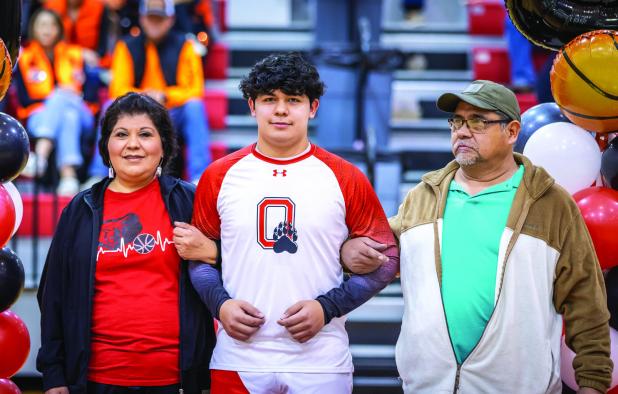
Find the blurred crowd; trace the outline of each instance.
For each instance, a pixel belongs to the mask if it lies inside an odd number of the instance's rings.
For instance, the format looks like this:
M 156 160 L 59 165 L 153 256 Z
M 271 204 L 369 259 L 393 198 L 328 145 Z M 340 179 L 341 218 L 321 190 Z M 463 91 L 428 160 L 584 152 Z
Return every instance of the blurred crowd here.
M 203 69 L 208 47 L 212 42 L 215 25 L 212 0 L 24 0 L 22 12 L 22 48 L 14 73 L 11 91 L 0 105 L 0 110 L 16 115 L 28 132 L 32 143 L 32 153 L 23 175 L 56 189 L 59 195 L 71 196 L 107 175 L 107 168 L 101 160 L 96 147 L 98 119 L 112 100 L 130 91 L 144 92 L 166 106 L 170 110 L 183 151 L 174 168 L 176 175 L 195 182 L 210 161 L 207 117 L 203 101 L 204 89 Z

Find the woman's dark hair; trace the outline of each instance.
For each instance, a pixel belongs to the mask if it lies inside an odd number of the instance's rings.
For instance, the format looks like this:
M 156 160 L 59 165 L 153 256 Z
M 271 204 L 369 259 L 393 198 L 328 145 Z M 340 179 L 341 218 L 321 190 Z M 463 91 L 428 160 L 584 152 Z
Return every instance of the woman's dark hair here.
M 129 116 L 145 114 L 149 117 L 157 130 L 160 136 L 164 153 L 161 165 L 164 169 L 177 154 L 178 146 L 177 139 L 171 119 L 165 107 L 150 97 L 146 95 L 131 92 L 117 98 L 106 111 L 101 121 L 101 136 L 98 144 L 100 153 L 104 163 L 109 166 L 111 165 L 108 148 L 108 144 L 112 131 L 121 116 Z
M 30 19 L 28 26 L 28 40 L 34 40 L 34 24 L 35 22 L 41 14 L 46 13 L 52 16 L 55 22 L 59 29 L 59 35 L 54 45 L 56 44 L 64 38 L 64 26 L 61 17 L 57 13 L 52 10 L 44 8 L 40 8 L 34 12 Z
M 249 74 L 241 80 L 239 87 L 242 92 L 245 99 L 250 99 L 255 100 L 259 95 L 266 94 L 270 94 L 276 90 L 280 90 L 286 94 L 291 95 L 307 95 L 311 103 L 322 96 L 325 89 L 325 85 L 320 79 L 317 69 L 297 52 L 291 52 L 280 54 L 272 54 L 261 60 L 253 66 Z

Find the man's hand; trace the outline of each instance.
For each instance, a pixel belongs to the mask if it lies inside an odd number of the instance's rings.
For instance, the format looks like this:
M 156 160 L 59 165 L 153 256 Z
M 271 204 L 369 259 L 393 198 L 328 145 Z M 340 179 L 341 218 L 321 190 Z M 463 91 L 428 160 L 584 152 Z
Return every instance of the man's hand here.
M 189 224 L 182 222 L 174 222 L 175 227 L 173 231 L 173 240 L 178 253 L 184 260 L 195 260 L 205 262 L 211 264 L 215 264 L 217 256 L 217 248 L 215 242 L 203 235 L 199 229 Z
M 595 389 L 587 387 L 582 387 L 577 390 L 577 394 L 602 394 L 601 392 Z
M 255 307 L 246 301 L 230 299 L 224 302 L 221 306 L 219 312 L 219 318 L 227 334 L 233 338 L 238 340 L 245 341 L 249 339 L 263 324 L 265 320 L 263 314 Z
M 388 261 L 388 257 L 380 252 L 386 249 L 387 245 L 376 242 L 367 237 L 359 237 L 347 240 L 342 246 L 341 251 L 341 259 L 343 264 L 352 272 L 358 274 L 366 274 L 374 271 L 382 264 Z
M 284 312 L 284 316 L 276 322 L 285 327 L 295 340 L 303 343 L 314 337 L 322 328 L 325 324 L 324 317 L 324 311 L 320 303 L 315 300 L 300 301 L 291 306 Z
M 64 386 L 60 386 L 62 387 L 57 387 L 49 389 L 50 390 L 45 391 L 45 394 L 69 394 L 69 392 L 68 387 Z

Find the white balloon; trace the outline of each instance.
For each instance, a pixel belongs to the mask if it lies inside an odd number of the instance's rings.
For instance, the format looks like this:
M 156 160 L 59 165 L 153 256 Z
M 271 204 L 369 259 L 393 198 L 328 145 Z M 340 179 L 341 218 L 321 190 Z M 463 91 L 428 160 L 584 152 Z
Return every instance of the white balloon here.
M 539 128 L 529 139 L 524 147 L 523 154 L 529 158 L 535 165 L 543 167 L 555 180 L 571 194 L 588 187 L 596 180 L 600 172 L 601 160 L 601 152 L 594 138 L 590 133 L 575 124 L 564 122 L 555 122 Z
M 21 196 L 19 192 L 15 186 L 11 181 L 9 181 L 2 184 L 9 194 L 13 202 L 14 207 L 15 211 L 15 223 L 14 228 L 11 234 L 12 237 L 17 231 L 21 223 L 23 216 L 23 202 Z
M 565 338 L 563 335 L 561 346 L 561 377 L 564 383 L 572 389 L 577 391 L 579 387 L 576 382 L 574 370 L 572 364 L 575 354 L 571 349 L 569 349 L 565 342 Z M 610 357 L 614 363 L 616 366 L 618 362 L 618 332 L 614 329 L 610 327 Z M 612 377 L 610 387 L 610 389 L 618 385 L 618 372 L 614 369 L 612 373 Z

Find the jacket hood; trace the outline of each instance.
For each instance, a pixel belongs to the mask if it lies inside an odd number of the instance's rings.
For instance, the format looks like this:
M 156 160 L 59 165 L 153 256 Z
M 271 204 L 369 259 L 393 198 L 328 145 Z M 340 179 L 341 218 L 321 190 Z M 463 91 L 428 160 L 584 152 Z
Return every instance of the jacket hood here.
M 537 199 L 552 187 L 555 181 L 547 172 L 544 168 L 535 166 L 532 163 L 528 158 L 518 153 L 513 152 L 513 156 L 518 165 L 524 164 L 524 175 L 523 179 L 528 195 L 533 199 Z M 424 182 L 432 186 L 439 187 L 446 180 L 451 180 L 455 171 L 461 166 L 454 160 L 441 169 L 426 173 L 422 178 Z

